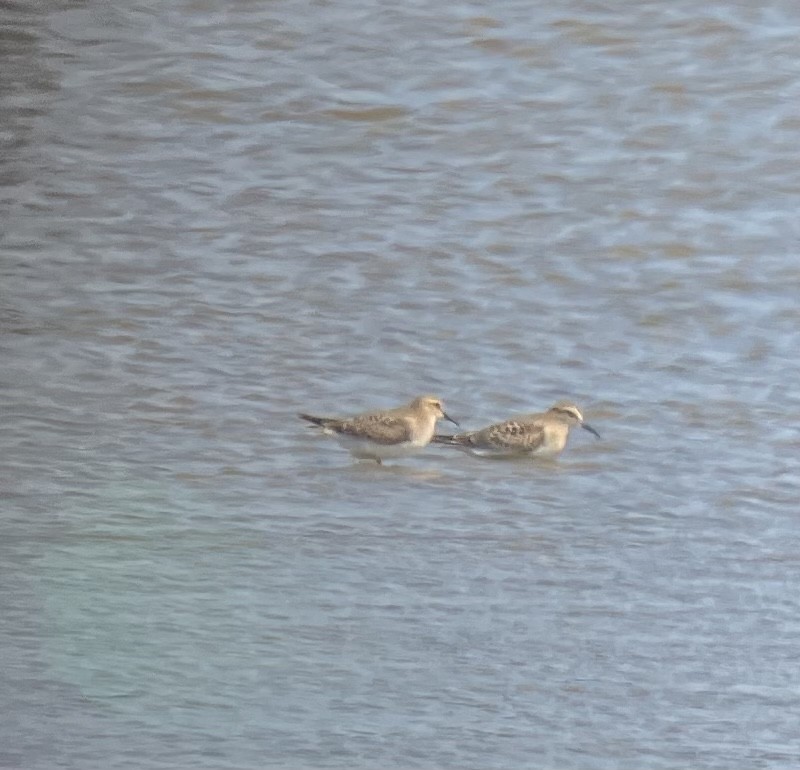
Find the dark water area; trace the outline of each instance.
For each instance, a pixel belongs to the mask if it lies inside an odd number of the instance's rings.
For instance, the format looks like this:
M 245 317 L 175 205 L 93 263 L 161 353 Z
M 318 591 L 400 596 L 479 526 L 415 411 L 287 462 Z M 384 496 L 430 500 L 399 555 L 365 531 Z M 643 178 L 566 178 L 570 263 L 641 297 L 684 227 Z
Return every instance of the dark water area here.
M 343 3 L 7 3 L 2 10 L 0 101 L 0 410 L 0 768 L 593 768 L 788 768 L 800 762 L 798 636 L 800 629 L 800 257 L 800 10 L 791 2 L 602 4 L 582 2 L 380 6 L 351 0 Z M 360 463 L 298 421 L 297 411 L 339 414 L 398 404 L 431 391 L 467 429 L 574 399 L 602 439 L 577 430 L 557 462 L 484 461 L 437 447 L 382 467 Z

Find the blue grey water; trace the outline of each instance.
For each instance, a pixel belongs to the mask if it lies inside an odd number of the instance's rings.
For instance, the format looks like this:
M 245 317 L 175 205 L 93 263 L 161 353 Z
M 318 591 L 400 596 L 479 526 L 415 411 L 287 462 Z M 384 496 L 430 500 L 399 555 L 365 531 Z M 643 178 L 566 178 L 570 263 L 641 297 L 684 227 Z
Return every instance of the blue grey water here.
M 369 2 L 21 2 L 2 6 L 0 113 L 2 240 L 0 332 L 0 768 L 156 768 L 786 768 L 800 765 L 800 11 L 795 0 L 610 3 L 579 0 L 377 4 Z M 466 428 L 573 398 L 604 438 L 576 430 L 558 462 L 483 461 L 440 448 L 382 467 L 361 463 L 296 419 L 298 410 L 337 414 L 402 403 L 425 391 L 436 393 Z

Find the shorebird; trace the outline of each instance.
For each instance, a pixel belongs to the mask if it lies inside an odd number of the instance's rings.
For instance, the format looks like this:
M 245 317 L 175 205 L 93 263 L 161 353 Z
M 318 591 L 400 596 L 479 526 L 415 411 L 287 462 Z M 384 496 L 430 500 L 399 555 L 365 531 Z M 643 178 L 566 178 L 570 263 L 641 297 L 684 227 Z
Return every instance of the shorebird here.
M 453 446 L 478 456 L 496 456 L 533 455 L 543 457 L 554 457 L 561 453 L 566 444 L 570 428 L 577 424 L 600 438 L 599 433 L 584 421 L 581 411 L 571 402 L 561 401 L 544 412 L 527 415 L 494 424 L 480 430 L 449 435 L 435 435 L 432 440 L 434 443 Z
M 458 426 L 457 422 L 444 412 L 441 400 L 434 396 L 426 395 L 417 397 L 407 405 L 387 410 L 367 412 L 348 418 L 319 417 L 302 413 L 298 416 L 323 429 L 324 433 L 335 435 L 341 445 L 357 459 L 371 459 L 382 465 L 382 459 L 408 456 L 417 453 L 429 444 L 434 434 L 437 420 L 444 418 Z

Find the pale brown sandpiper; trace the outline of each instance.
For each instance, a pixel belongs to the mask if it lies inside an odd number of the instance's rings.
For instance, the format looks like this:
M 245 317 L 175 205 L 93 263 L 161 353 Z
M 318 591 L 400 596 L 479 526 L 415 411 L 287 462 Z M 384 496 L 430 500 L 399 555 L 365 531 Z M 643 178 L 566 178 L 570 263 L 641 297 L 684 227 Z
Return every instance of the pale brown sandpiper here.
M 460 433 L 455 435 L 435 435 L 432 440 L 434 443 L 453 446 L 479 456 L 497 456 L 532 455 L 542 457 L 554 457 L 561 453 L 567 442 L 570 428 L 578 424 L 599 438 L 599 433 L 584 421 L 581 411 L 572 403 L 563 401 L 556 404 L 545 412 L 527 415 L 494 424 L 480 430 Z
M 369 459 L 381 464 L 383 459 L 402 457 L 417 453 L 429 444 L 434 434 L 437 420 L 442 418 L 459 425 L 444 412 L 441 400 L 434 396 L 419 396 L 408 405 L 387 410 L 367 412 L 348 418 L 319 417 L 302 413 L 298 416 L 323 429 L 323 433 L 334 434 L 341 445 L 357 459 Z

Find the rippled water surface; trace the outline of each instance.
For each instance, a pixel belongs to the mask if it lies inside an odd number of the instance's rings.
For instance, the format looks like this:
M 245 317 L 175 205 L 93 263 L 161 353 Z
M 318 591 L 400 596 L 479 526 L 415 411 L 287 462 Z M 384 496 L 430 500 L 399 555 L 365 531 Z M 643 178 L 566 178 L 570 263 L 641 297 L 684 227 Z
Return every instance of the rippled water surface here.
M 0 768 L 211 768 L 788 768 L 800 763 L 798 635 L 800 631 L 800 164 L 800 10 L 795 2 L 479 3 L 132 2 L 8 2 L 2 11 L 0 105 L 2 209 L 0 431 Z M 382 467 L 354 463 L 335 443 L 304 428 L 296 411 L 338 414 L 398 404 L 427 391 L 444 397 L 448 411 L 469 428 L 573 398 L 604 438 L 577 430 L 558 462 L 483 461 L 439 448 Z

